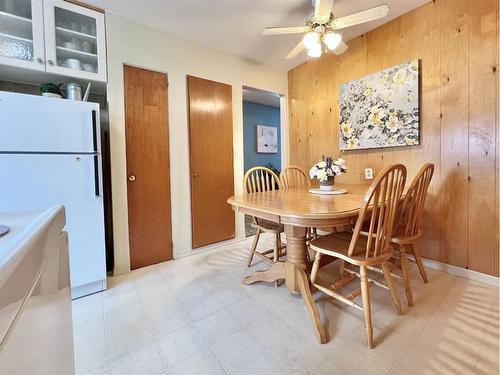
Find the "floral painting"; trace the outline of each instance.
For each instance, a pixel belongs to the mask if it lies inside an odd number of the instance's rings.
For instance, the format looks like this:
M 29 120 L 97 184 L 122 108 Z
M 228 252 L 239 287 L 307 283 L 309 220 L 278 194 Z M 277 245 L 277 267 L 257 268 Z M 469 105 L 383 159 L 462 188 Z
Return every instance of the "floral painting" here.
M 369 75 L 360 79 L 347 82 L 340 87 L 340 149 L 343 150 L 418 145 L 419 141 L 419 65 L 418 60 L 413 60 Z

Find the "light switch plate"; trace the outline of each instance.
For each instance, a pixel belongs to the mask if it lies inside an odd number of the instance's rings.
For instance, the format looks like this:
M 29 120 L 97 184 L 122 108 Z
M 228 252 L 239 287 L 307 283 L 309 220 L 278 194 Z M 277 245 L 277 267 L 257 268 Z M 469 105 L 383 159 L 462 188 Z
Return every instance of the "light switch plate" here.
M 373 178 L 373 169 L 371 168 L 365 168 L 365 179 L 368 180 L 372 180 Z

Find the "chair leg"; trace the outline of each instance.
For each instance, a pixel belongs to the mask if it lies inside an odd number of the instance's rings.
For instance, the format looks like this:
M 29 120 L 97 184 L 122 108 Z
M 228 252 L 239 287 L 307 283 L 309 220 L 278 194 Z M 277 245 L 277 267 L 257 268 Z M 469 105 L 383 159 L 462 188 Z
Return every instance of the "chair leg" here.
M 253 259 L 254 254 L 256 250 L 258 242 L 260 237 L 261 231 L 260 229 L 257 229 L 256 233 L 255 233 L 250 252 L 248 260 L 247 267 L 250 267 Z
M 339 260 L 339 275 L 340 279 L 342 279 L 344 275 L 344 273 L 345 261 L 343 260 Z
M 407 302 L 409 307 L 413 306 L 413 295 L 411 285 L 411 280 L 409 272 L 409 264 L 408 260 L 406 256 L 406 250 L 404 246 L 400 244 L 399 248 L 400 252 L 401 270 L 402 269 L 403 278 L 405 286 L 405 291 L 407 299 Z
M 420 253 L 418 249 L 414 243 L 411 244 L 411 245 L 413 252 L 419 271 L 424 282 L 424 283 L 428 283 L 428 280 L 425 269 L 423 265 L 422 259 Z
M 322 255 L 320 252 L 316 252 L 315 254 L 314 261 L 311 271 L 311 283 L 315 283 L 320 264 L 321 256 Z
M 273 255 L 273 259 L 274 263 L 278 262 L 279 260 L 280 248 L 281 242 L 281 238 L 280 233 L 276 233 L 275 238 L 274 251 Z
M 274 254 L 273 259 L 274 263 L 280 262 L 279 261 L 279 255 L 280 251 L 281 239 L 280 233 L 276 233 L 275 237 Z M 275 287 L 279 287 L 280 283 L 280 280 L 276 280 L 275 283 Z
M 310 241 L 315 238 L 312 233 L 312 228 L 308 227 L 307 229 L 306 227 L 306 237 L 308 240 L 306 243 L 307 247 L 306 254 L 306 259 L 307 263 L 311 263 L 313 260 L 311 257 L 311 255 L 309 249 Z
M 391 274 L 390 270 L 387 264 L 385 262 L 382 264 L 382 268 L 387 285 L 393 301 L 394 306 L 398 314 L 402 316 L 403 312 L 400 301 L 397 295 Z
M 363 307 L 365 322 L 365 328 L 367 339 L 368 348 L 373 348 L 373 330 L 371 318 L 371 309 L 370 294 L 367 273 L 367 268 L 362 266 L 360 267 L 361 285 L 361 290 Z

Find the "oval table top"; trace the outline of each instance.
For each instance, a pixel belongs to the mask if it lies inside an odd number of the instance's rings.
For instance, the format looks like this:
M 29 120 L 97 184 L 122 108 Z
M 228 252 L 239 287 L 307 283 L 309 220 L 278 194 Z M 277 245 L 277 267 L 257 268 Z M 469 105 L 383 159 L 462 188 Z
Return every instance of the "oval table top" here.
M 370 185 L 339 185 L 335 187 L 347 189 L 347 193 L 338 195 L 323 195 L 311 194 L 305 189 L 287 189 L 272 191 L 237 195 L 229 198 L 228 202 L 236 212 L 244 213 L 285 224 L 310 226 L 325 225 L 330 225 L 346 219 L 351 219 L 357 216 L 362 205 L 366 193 Z

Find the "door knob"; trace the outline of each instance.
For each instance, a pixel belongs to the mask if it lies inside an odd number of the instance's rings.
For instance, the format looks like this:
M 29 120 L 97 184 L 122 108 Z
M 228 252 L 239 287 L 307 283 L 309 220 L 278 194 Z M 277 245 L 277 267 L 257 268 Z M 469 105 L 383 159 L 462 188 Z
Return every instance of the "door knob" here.
M 48 60 L 48 64 L 50 65 L 54 65 L 54 61 L 52 60 Z
M 194 172 L 193 175 L 193 177 L 198 177 L 198 173 Z
M 128 179 L 130 182 L 134 182 L 136 180 L 136 176 L 132 174 L 132 175 L 129 176 Z
M 43 64 L 44 62 L 45 61 L 41 58 L 39 56 L 36 60 L 38 63 Z

